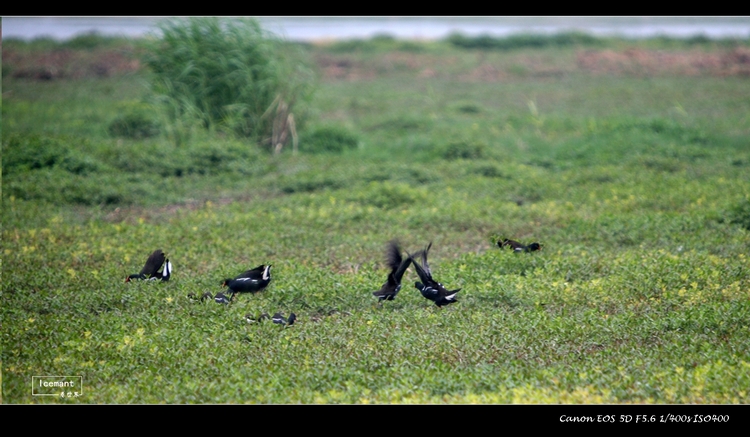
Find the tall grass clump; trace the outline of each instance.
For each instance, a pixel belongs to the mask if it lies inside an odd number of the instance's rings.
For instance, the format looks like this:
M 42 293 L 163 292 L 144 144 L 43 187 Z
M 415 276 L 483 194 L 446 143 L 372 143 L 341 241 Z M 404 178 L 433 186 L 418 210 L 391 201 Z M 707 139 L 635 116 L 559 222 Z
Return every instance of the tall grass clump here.
M 195 18 L 166 20 L 160 23 L 161 37 L 150 46 L 144 63 L 150 68 L 152 89 L 166 114 L 168 132 L 178 145 L 189 136 L 190 129 L 197 124 L 205 129 L 226 131 L 278 150 L 291 137 L 296 137 L 294 110 L 311 95 L 313 74 L 294 47 L 262 29 L 258 22 L 252 19 L 222 19 L 214 17 Z

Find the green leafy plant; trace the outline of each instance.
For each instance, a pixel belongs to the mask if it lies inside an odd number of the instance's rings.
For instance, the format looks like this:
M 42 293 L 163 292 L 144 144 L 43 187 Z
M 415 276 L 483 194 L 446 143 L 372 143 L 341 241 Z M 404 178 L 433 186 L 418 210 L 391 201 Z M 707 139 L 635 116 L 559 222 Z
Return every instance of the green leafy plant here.
M 326 126 L 314 127 L 305 131 L 301 136 L 301 150 L 310 153 L 340 153 L 346 150 L 355 149 L 359 143 L 359 137 L 353 132 L 345 127 L 333 125 L 324 125 Z
M 116 137 L 120 137 L 136 139 L 140 139 L 152 137 L 159 135 L 160 131 L 160 125 L 156 118 L 156 114 L 151 110 L 149 106 L 142 104 L 130 105 L 111 122 L 108 127 L 109 134 Z
M 745 229 L 750 231 L 750 199 L 745 199 L 744 201 L 740 202 L 733 207 L 729 212 L 729 219 L 730 223 L 739 225 Z
M 454 141 L 447 144 L 443 147 L 441 153 L 443 158 L 450 160 L 461 159 L 479 159 L 486 156 L 488 148 L 487 144 L 481 141 L 463 140 L 458 141 Z

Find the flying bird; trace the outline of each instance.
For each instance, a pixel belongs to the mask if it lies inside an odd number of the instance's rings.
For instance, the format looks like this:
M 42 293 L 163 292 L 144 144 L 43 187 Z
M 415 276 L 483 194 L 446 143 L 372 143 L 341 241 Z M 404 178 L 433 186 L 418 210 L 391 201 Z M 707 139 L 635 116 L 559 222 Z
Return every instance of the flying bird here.
M 164 253 L 161 249 L 157 249 L 150 255 L 140 273 L 129 275 L 124 282 L 129 282 L 132 280 L 154 280 L 169 281 L 172 270 L 172 264 L 166 257 Z
M 415 286 L 421 293 L 424 297 L 434 302 L 439 307 L 451 304 L 456 302 L 456 295 L 461 289 L 452 290 L 450 291 L 445 288 L 443 284 L 433 279 L 431 271 L 428 264 L 427 257 L 429 249 L 431 248 L 432 243 L 431 241 L 427 248 L 416 254 L 422 259 L 421 265 L 410 253 L 409 257 L 414 265 L 421 282 L 415 282 Z
M 387 280 L 379 290 L 371 293 L 378 298 L 380 303 L 384 300 L 393 300 L 401 288 L 401 280 L 410 263 L 412 262 L 411 258 L 403 259 L 400 248 L 397 241 L 393 240 L 388 243 L 386 251 L 386 263 L 390 270 Z

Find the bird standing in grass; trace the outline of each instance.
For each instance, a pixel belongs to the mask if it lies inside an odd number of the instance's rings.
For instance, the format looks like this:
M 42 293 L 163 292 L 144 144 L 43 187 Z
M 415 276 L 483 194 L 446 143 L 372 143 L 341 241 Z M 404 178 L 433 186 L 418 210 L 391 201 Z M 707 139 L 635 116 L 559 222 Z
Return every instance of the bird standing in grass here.
M 246 321 L 249 323 L 257 323 L 270 318 L 271 317 L 265 312 L 257 316 L 254 316 L 248 312 L 245 316 Z
M 273 323 L 277 324 L 286 325 L 288 326 L 293 325 L 296 320 L 296 314 L 292 312 L 289 317 L 290 318 L 284 318 L 281 312 L 276 312 L 272 318 Z
M 214 298 L 215 302 L 221 304 L 228 305 L 232 300 L 233 294 L 230 298 L 223 293 L 219 292 Z
M 228 287 L 233 297 L 237 293 L 241 293 L 246 292 L 255 293 L 264 289 L 267 287 L 271 280 L 271 265 L 261 265 L 253 269 L 248 270 L 233 279 L 225 279 L 222 285 Z
M 388 243 L 386 253 L 386 263 L 390 270 L 387 280 L 379 290 L 371 293 L 378 298 L 380 303 L 384 300 L 393 300 L 401 288 L 401 280 L 410 263 L 412 262 L 411 258 L 403 259 L 400 248 L 397 241 L 393 240 Z
M 424 297 L 434 302 L 439 307 L 451 304 L 456 302 L 456 295 L 461 289 L 452 290 L 450 291 L 445 288 L 443 284 L 433 279 L 431 271 L 428 264 L 427 257 L 429 249 L 431 248 L 432 243 L 431 241 L 427 248 L 416 254 L 422 260 L 421 265 L 411 254 L 409 257 L 414 265 L 421 282 L 415 282 L 415 286 L 421 293 Z
M 169 281 L 172 270 L 172 264 L 166 257 L 164 253 L 161 249 L 157 249 L 150 255 L 140 273 L 129 275 L 124 282 L 131 282 L 131 280 L 154 280 Z M 163 265 L 163 270 L 159 271 L 162 267 Z
M 214 296 L 209 292 L 205 292 L 199 299 L 193 292 L 189 292 L 187 296 L 190 300 L 196 301 L 200 300 L 201 302 L 205 302 L 206 300 L 210 300 L 214 298 Z
M 542 249 L 542 245 L 537 242 L 532 243 L 528 245 L 528 246 L 513 240 L 507 239 L 507 238 L 497 242 L 498 247 L 502 248 L 506 246 L 509 247 L 516 253 L 537 251 Z

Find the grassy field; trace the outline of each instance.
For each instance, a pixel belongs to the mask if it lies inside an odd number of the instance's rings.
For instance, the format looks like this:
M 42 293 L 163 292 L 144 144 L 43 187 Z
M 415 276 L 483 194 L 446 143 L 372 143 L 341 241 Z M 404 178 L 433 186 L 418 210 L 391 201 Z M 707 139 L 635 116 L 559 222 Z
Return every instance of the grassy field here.
M 297 155 L 287 146 L 279 156 L 220 132 L 193 132 L 189 141 L 177 147 L 156 123 L 157 134 L 134 138 L 119 136 L 112 123 L 127 113 L 159 121 L 143 101 L 149 94 L 136 43 L 48 48 L 4 41 L 2 127 L 2 401 L 10 403 L 750 403 L 750 83 L 747 42 L 732 47 L 701 41 L 693 45 L 668 41 L 611 41 L 596 45 L 492 50 L 378 39 L 304 48 L 320 77 L 315 95 L 298 113 L 300 142 Z M 435 277 L 449 288 L 462 288 L 456 304 L 439 309 L 413 288 L 416 274 L 411 266 L 397 299 L 379 306 L 371 293 L 386 281 L 385 244 L 396 237 L 412 253 L 433 242 L 429 260 Z M 192 301 L 187 295 L 222 291 L 221 282 L 259 264 L 273 264 L 272 283 L 259 295 L 240 295 L 230 306 Z M 82 375 L 83 396 L 68 398 L 31 396 L 32 375 Z M 164 250 L 175 267 L 169 283 L 123 283 L 156 247 Z M 515 254 L 494 245 L 501 236 L 545 245 L 541 252 Z M 294 326 L 246 322 L 245 315 L 280 312 L 299 316 Z M 120 68 L 102 71 L 101 58 Z M 344 151 L 324 150 L 338 140 Z

